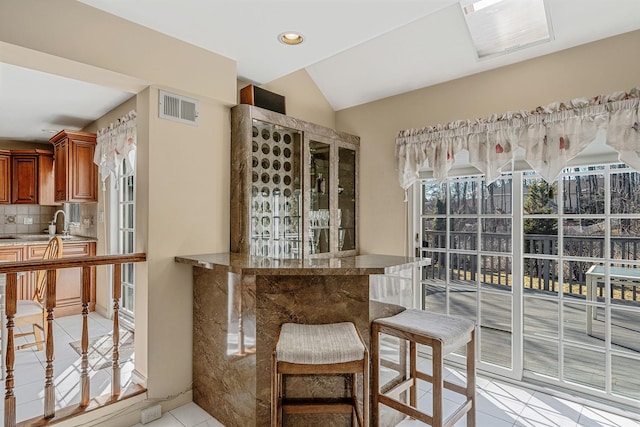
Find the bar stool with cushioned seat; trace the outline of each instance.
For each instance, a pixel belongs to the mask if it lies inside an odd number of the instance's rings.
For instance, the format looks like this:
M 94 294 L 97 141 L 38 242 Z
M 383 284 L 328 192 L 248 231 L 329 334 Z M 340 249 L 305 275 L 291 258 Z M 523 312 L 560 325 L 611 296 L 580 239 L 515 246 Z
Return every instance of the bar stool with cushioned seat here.
M 391 317 L 377 319 L 372 322 L 372 339 L 371 343 L 373 371 L 373 415 L 374 427 L 379 425 L 379 405 L 383 404 L 411 417 L 434 427 L 450 427 L 466 414 L 467 427 L 475 427 L 475 323 L 471 320 L 413 309 L 409 309 Z M 390 390 L 380 393 L 380 369 L 379 334 L 386 334 L 409 341 L 409 371 L 407 379 Z M 466 370 L 467 378 L 465 387 L 443 380 L 443 357 L 456 349 L 466 344 Z M 433 383 L 433 414 L 429 415 L 417 409 L 417 379 Z M 443 411 L 443 387 L 466 396 L 466 401 L 445 421 Z M 417 343 L 432 347 L 432 376 L 417 370 Z M 397 398 L 409 388 L 409 406 Z
M 369 354 L 364 342 L 353 323 L 343 322 L 341 323 L 314 325 L 288 323 L 282 324 L 272 358 L 272 379 L 271 390 L 272 426 L 281 426 L 284 414 L 351 413 L 353 425 L 369 426 Z M 308 398 L 287 399 L 283 394 L 283 375 L 340 375 L 343 374 L 352 374 L 351 396 L 346 398 Z M 363 374 L 363 411 L 359 408 L 357 394 L 357 373 Z

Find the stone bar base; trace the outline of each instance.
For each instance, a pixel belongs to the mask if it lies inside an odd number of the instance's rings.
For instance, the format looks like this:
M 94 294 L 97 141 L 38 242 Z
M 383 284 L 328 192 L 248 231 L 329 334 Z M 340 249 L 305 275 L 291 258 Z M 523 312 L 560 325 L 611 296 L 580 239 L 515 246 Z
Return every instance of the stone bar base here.
M 369 275 L 383 274 L 390 268 L 404 268 L 416 266 L 412 258 L 381 256 L 362 256 L 339 259 L 280 262 L 276 260 L 250 258 L 229 254 L 214 254 L 179 258 L 175 261 L 193 265 L 193 400 L 201 407 L 227 427 L 268 426 L 270 422 L 271 357 L 280 325 L 286 322 L 316 324 L 352 321 L 369 347 L 370 323 L 374 318 L 395 315 L 402 307 L 369 302 Z M 352 385 L 346 377 L 309 376 L 305 377 L 285 377 L 285 394 L 290 397 L 319 397 L 348 396 Z M 285 426 L 351 426 L 350 416 L 336 414 L 284 416 Z M 385 420 L 384 425 L 394 425 L 400 420 L 391 413 Z M 361 377 L 358 389 L 362 390 Z

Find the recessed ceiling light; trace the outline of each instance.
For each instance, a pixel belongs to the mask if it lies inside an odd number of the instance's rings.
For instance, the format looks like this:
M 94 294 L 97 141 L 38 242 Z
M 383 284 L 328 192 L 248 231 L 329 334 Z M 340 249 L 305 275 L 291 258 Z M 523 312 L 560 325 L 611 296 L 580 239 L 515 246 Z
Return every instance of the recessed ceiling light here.
M 58 133 L 58 130 L 54 129 L 41 129 L 42 132 L 45 133 L 55 134 Z
M 279 34 L 278 39 L 281 43 L 289 45 L 297 45 L 302 43 L 304 39 L 302 35 L 298 33 L 294 32 L 284 32 L 284 33 Z

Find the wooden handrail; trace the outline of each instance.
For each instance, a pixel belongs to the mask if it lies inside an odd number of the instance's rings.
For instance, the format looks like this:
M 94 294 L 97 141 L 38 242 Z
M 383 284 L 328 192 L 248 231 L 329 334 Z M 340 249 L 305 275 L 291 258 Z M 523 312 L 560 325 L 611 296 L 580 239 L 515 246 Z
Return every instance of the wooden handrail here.
M 73 257 L 51 260 L 35 260 L 8 262 L 4 262 L 0 263 L 0 274 L 56 269 L 117 264 L 142 262 L 146 261 L 146 253 L 137 253 L 129 255 L 108 255 L 84 257 Z
M 16 427 L 16 398 L 14 392 L 15 383 L 14 378 L 15 349 L 14 344 L 14 321 L 17 305 L 17 273 L 46 270 L 47 274 L 47 289 L 44 303 L 45 323 L 46 366 L 45 370 L 44 411 L 43 416 L 34 422 L 38 425 L 78 414 L 89 409 L 90 401 L 90 385 L 88 369 L 88 315 L 89 311 L 91 271 L 97 265 L 114 265 L 112 286 L 114 316 L 112 337 L 113 341 L 111 396 L 107 404 L 122 398 L 120 380 L 119 351 L 119 307 L 121 272 L 121 265 L 146 261 L 146 254 L 139 253 L 129 255 L 110 255 L 86 257 L 77 257 L 49 260 L 39 260 L 8 262 L 0 263 L 0 274 L 6 274 L 6 303 L 5 307 L 6 323 L 7 342 L 5 358 L 6 364 L 4 426 Z M 82 305 L 81 372 L 80 379 L 81 399 L 77 408 L 65 408 L 62 418 L 55 410 L 54 357 L 53 323 L 56 300 L 56 284 L 57 278 L 56 269 L 82 268 L 81 301 Z M 138 387 L 136 393 L 142 392 Z

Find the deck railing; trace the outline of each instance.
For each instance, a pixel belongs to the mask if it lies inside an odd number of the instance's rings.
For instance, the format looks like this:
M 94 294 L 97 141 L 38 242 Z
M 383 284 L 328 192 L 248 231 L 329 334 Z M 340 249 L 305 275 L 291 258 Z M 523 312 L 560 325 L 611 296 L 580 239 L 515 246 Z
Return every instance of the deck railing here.
M 552 235 L 524 234 L 524 253 L 523 284 L 524 288 L 553 292 L 559 292 L 559 286 L 565 286 L 564 293 L 576 296 L 586 296 L 587 272 L 591 265 L 598 264 L 605 254 L 605 245 L 604 236 L 563 236 L 563 248 L 558 248 L 558 236 Z M 484 284 L 503 286 L 510 286 L 513 279 L 510 258 L 500 256 L 500 253 L 511 253 L 511 233 L 482 233 L 482 251 L 493 252 L 492 256 L 483 256 L 481 260 L 468 252 L 477 250 L 477 232 L 464 231 L 449 232 L 450 246 L 453 250 L 450 256 L 450 279 L 461 281 L 476 281 L 480 273 L 479 280 Z M 447 253 L 438 251 L 446 247 L 446 232 L 429 230 L 425 235 L 427 240 L 423 244 L 422 250 L 423 256 L 432 257 L 432 264 L 428 267 L 424 267 L 423 279 L 445 279 Z M 640 237 L 629 237 L 611 236 L 611 253 L 619 265 L 624 265 L 626 260 L 638 260 L 640 256 Z M 611 298 L 635 302 L 640 302 L 640 286 L 620 280 L 611 285 Z M 564 284 L 559 284 L 558 261 L 547 256 L 557 256 L 560 249 L 565 256 L 585 258 L 593 258 L 593 262 L 569 260 L 564 262 Z M 598 281 L 596 291 L 598 297 L 604 297 L 604 281 Z M 477 262 L 481 263 L 479 271 Z
M 129 255 L 113 255 L 57 259 L 53 260 L 24 261 L 0 263 L 0 274 L 6 274 L 5 297 L 6 330 L 5 379 L 4 427 L 16 427 L 16 397 L 14 393 L 15 382 L 14 373 L 15 355 L 14 332 L 14 318 L 17 307 L 17 273 L 45 270 L 47 275 L 47 285 L 44 305 L 45 313 L 45 350 L 46 360 L 44 384 L 44 410 L 43 415 L 21 423 L 19 425 L 41 425 L 54 421 L 70 418 L 86 412 L 144 392 L 144 388 L 135 384 L 129 389 L 123 391 L 120 381 L 119 346 L 119 302 L 121 294 L 121 264 L 146 262 L 146 254 L 140 253 Z M 81 367 L 80 380 L 80 403 L 55 411 L 54 357 L 54 331 L 53 324 L 55 311 L 57 270 L 67 268 L 82 268 L 81 300 L 82 308 Z M 89 310 L 92 268 L 102 265 L 113 265 L 112 295 L 113 299 L 113 339 L 111 393 L 102 399 L 93 399 L 95 403 L 91 403 L 88 351 L 89 343 L 88 315 Z

